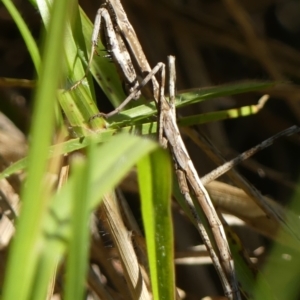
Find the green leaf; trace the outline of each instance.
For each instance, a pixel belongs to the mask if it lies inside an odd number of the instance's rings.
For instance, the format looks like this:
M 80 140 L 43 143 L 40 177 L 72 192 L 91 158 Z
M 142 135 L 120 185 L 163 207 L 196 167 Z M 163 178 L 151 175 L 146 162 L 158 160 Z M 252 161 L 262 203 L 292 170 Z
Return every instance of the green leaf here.
M 84 299 L 86 276 L 87 275 L 89 251 L 90 225 L 89 223 L 91 215 L 91 211 L 89 205 L 89 201 L 86 200 L 90 198 L 92 192 L 91 179 L 92 160 L 93 154 L 88 153 L 89 160 L 88 158 L 84 164 L 83 159 L 75 160 L 72 169 L 74 180 L 72 181 L 73 185 L 71 189 L 73 193 L 72 199 L 70 231 L 71 231 L 67 254 L 66 275 L 66 281 L 64 293 L 64 299 L 68 300 L 79 299 L 79 300 Z M 89 147 L 88 152 L 94 151 L 95 145 L 92 144 L 92 147 Z
M 291 248 L 289 244 L 278 243 L 274 243 L 271 249 L 267 260 L 261 273 L 258 277 L 258 282 L 255 291 L 255 295 L 256 299 L 262 299 L 265 282 L 265 278 L 267 278 L 270 287 L 276 296 L 274 299 L 283 300 L 287 299 L 291 300 L 295 300 L 299 298 L 299 282 L 298 282 L 300 266 L 300 258 L 299 254 L 300 250 L 299 246 Z M 299 203 L 300 193 L 300 178 L 298 178 L 297 186 L 292 197 L 287 211 L 299 212 L 300 207 Z M 294 220 L 287 215 L 285 222 L 295 232 L 299 233 L 299 225 L 297 224 L 299 219 L 299 215 L 297 212 L 297 220 Z M 286 237 L 286 230 L 283 225 L 277 232 L 280 239 L 285 241 Z M 298 238 L 296 242 L 300 242 Z
M 141 199 L 142 203 L 142 209 L 143 221 L 146 235 L 147 249 L 151 278 L 152 289 L 154 298 L 158 300 L 165 299 L 175 299 L 175 282 L 174 259 L 173 231 L 171 211 L 171 190 L 172 174 L 170 161 L 166 153 L 161 150 L 153 153 L 149 156 L 143 158 L 138 164 L 138 175 Z
M 37 266 L 37 261 L 36 257 L 39 250 L 38 243 L 38 239 L 41 232 L 41 225 L 46 211 L 47 203 L 49 199 L 47 193 L 43 188 L 45 188 L 44 183 L 48 152 L 54 127 L 54 110 L 56 91 L 61 77 L 62 65 L 61 46 L 63 42 L 66 16 L 72 5 L 72 1 L 59 1 L 54 1 L 47 37 L 45 41 L 40 79 L 35 98 L 35 103 L 31 128 L 31 140 L 28 159 L 28 174 L 26 182 L 22 189 L 21 198 L 23 201 L 21 214 L 16 227 L 16 234 L 11 249 L 5 278 L 3 294 L 3 299 L 17 299 L 19 300 L 28 299 L 33 282 L 34 276 L 34 271 Z M 18 277 L 18 287 L 16 290 L 15 281 Z
M 48 159 L 59 155 L 64 154 L 87 147 L 89 145 L 93 142 L 103 143 L 108 141 L 111 137 L 120 130 L 114 129 L 108 129 L 108 130 L 100 132 L 84 137 L 69 140 L 65 142 L 56 145 L 50 146 L 48 154 Z M 143 135 L 156 133 L 157 125 L 155 121 L 151 123 L 145 123 L 145 124 L 129 126 L 122 128 L 121 132 L 128 132 L 134 134 L 138 134 Z M 9 176 L 21 170 L 26 168 L 28 165 L 28 158 L 26 157 L 22 159 L 11 165 L 3 171 L 0 175 L 0 180 Z
M 232 95 L 240 94 L 248 92 L 258 91 L 270 88 L 275 87 L 277 83 L 276 82 L 258 81 L 250 81 L 246 82 L 243 82 L 225 85 L 216 86 L 208 88 L 202 88 L 194 89 L 187 91 L 179 91 L 176 96 L 176 103 L 175 101 L 176 108 L 184 107 L 193 104 L 208 100 L 210 99 Z M 157 110 L 154 102 L 149 102 L 149 103 L 137 106 L 133 108 L 122 111 L 117 115 L 111 117 L 109 120 L 111 123 L 115 123 L 126 120 L 134 121 L 157 114 Z M 251 112 L 251 106 L 248 107 L 249 111 L 249 115 Z M 243 111 L 243 116 L 247 113 Z
M 177 122 L 179 126 L 190 126 L 202 124 L 212 122 L 230 119 L 249 116 L 256 114 L 264 107 L 259 104 L 257 105 L 252 105 L 244 106 L 239 108 L 227 109 L 229 110 L 216 111 L 208 113 L 204 113 L 202 114 L 179 118 Z
M 276 82 L 264 81 L 243 81 L 241 82 L 231 83 L 229 84 L 216 86 L 208 88 L 203 88 L 193 89 L 185 91 L 180 92 L 176 97 L 179 101 L 178 106 L 179 107 L 185 106 L 191 104 L 200 102 L 204 100 L 215 98 L 222 97 L 239 94 L 250 92 L 263 90 L 268 89 L 274 87 L 280 83 Z
M 237 277 L 241 291 L 247 299 L 262 299 L 267 300 L 276 299 L 274 291 L 270 287 L 270 286 L 262 274 L 258 272 L 254 265 L 248 257 L 239 238 L 228 225 L 225 225 L 225 229 L 227 238 L 230 248 L 232 256 L 234 260 Z M 256 285 L 257 281 L 257 275 L 261 276 L 261 286 Z M 256 291 L 259 291 L 260 297 L 258 298 L 254 296 Z
M 99 85 L 108 98 L 115 107 L 117 106 L 126 98 L 119 75 L 115 66 L 107 56 L 107 52 L 105 48 L 100 39 L 98 41 L 97 53 L 100 55 L 94 55 L 91 67 L 91 72 Z M 82 46 L 78 45 L 78 57 L 81 58 L 85 66 L 87 66 L 88 59 L 91 55 L 90 51 L 91 47 L 91 40 L 93 28 L 93 24 L 82 10 L 80 8 L 80 16 L 82 27 L 82 34 L 84 38 L 85 45 L 84 49 Z M 80 76 L 77 80 L 81 79 Z

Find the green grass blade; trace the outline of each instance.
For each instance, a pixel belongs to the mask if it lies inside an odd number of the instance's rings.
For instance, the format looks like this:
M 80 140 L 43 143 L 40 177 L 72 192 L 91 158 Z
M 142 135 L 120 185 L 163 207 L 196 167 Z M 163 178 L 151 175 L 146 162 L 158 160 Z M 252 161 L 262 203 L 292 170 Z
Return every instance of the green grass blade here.
M 35 67 L 37 73 L 39 73 L 40 69 L 41 60 L 38 48 L 34 39 L 31 34 L 31 33 L 23 19 L 21 15 L 17 9 L 14 5 L 12 1 L 8 0 L 2 0 L 3 3 L 9 12 L 17 26 L 20 31 L 21 34 L 27 47 L 28 51 L 30 54 Z
M 94 168 L 94 173 L 92 174 L 92 178 L 97 178 L 92 195 L 91 194 L 90 201 L 92 208 L 96 206 L 98 202 L 98 197 L 104 193 L 102 189 L 112 181 L 112 176 L 117 176 L 117 181 L 121 180 L 125 175 L 132 164 L 132 160 L 136 162 L 142 157 L 159 146 L 151 140 L 139 138 L 135 136 L 130 136 L 126 134 L 122 134 L 118 136 L 118 139 L 115 143 L 115 148 L 111 147 L 112 148 L 107 149 L 107 143 L 102 146 L 103 150 L 107 153 L 110 151 L 111 154 L 106 156 L 105 159 L 101 160 L 101 168 Z M 111 170 L 115 171 L 116 168 L 118 170 L 118 174 L 114 174 Z M 118 155 L 117 161 L 112 154 Z M 110 189 L 114 187 L 114 185 L 110 185 Z M 114 137 L 114 142 L 116 139 Z
M 103 143 L 108 141 L 112 136 L 119 131 L 116 129 L 110 129 L 105 131 L 97 133 L 93 135 L 88 136 L 69 140 L 63 143 L 62 143 L 49 147 L 48 158 L 51 158 L 63 154 L 69 153 L 73 151 L 85 148 L 89 145 L 94 141 L 99 143 Z M 157 127 L 157 122 L 152 122 L 134 126 L 129 126 L 122 128 L 122 132 L 126 132 L 134 134 L 147 135 L 151 134 L 156 133 Z M 9 176 L 21 170 L 25 169 L 28 165 L 28 158 L 26 157 L 22 159 L 11 165 L 3 171 L 0 175 L 0 180 Z
M 151 278 L 151 282 L 154 299 L 175 299 L 175 276 L 174 265 L 173 232 L 171 210 L 171 190 L 172 174 L 170 161 L 166 153 L 160 150 L 142 159 L 138 164 L 138 175 L 141 199 L 142 203 L 142 213 L 147 245 L 147 249 Z
M 232 256 L 234 260 L 237 277 L 241 291 L 244 295 L 246 299 L 262 299 L 267 300 L 276 299 L 274 292 L 264 277 L 261 277 L 262 281 L 260 282 L 263 283 L 259 287 L 256 285 L 258 272 L 254 265 L 247 256 L 247 258 L 243 254 L 245 251 L 241 242 L 237 235 L 233 231 L 228 225 L 225 225 L 225 229 Z M 260 298 L 256 298 L 254 295 L 256 289 L 258 288 L 261 296 Z
M 66 276 L 64 295 L 63 299 L 68 300 L 76 300 L 74 299 L 82 300 L 84 296 L 86 276 L 88 267 L 89 241 L 89 235 L 90 227 L 89 221 L 91 214 L 88 199 L 90 198 L 91 190 L 90 181 L 91 183 L 91 159 L 87 159 L 85 165 L 83 160 L 75 163 L 72 169 L 74 180 L 74 184 L 72 188 L 73 194 L 73 198 L 71 212 L 71 222 L 70 226 L 71 235 L 67 253 Z M 94 147 L 89 147 L 89 151 L 93 150 Z
M 299 254 L 300 250 L 299 246 L 293 249 L 287 244 L 275 243 L 272 247 L 268 258 L 261 273 L 258 277 L 258 282 L 255 291 L 255 299 L 262 299 L 263 295 L 264 279 L 267 278 L 270 287 L 274 292 L 276 299 L 281 300 L 289 299 L 290 300 L 295 300 L 299 298 L 299 282 L 300 258 Z M 297 186 L 292 197 L 288 209 L 293 212 L 299 212 L 300 207 L 299 203 L 300 195 L 300 181 L 298 177 Z M 285 228 L 282 225 L 277 234 L 285 240 Z M 284 221 L 289 223 L 290 227 L 292 224 L 297 225 L 295 221 L 291 222 L 292 221 L 289 217 Z M 299 233 L 299 225 L 292 229 Z M 299 221 L 299 214 L 297 213 L 297 218 Z
M 98 44 L 97 51 L 99 55 L 95 55 L 92 64 L 91 68 L 91 72 L 103 91 L 114 106 L 118 106 L 126 97 L 122 87 L 122 83 L 119 76 L 116 68 L 109 58 L 107 57 L 107 53 L 106 49 L 99 38 Z M 80 15 L 82 26 L 82 32 L 84 39 L 85 43 L 85 47 L 83 49 L 79 44 L 78 57 L 83 60 L 85 66 L 87 66 L 87 62 L 89 57 L 90 57 L 91 41 L 93 26 L 93 24 L 82 10 L 80 8 Z M 88 53 L 87 53 L 85 49 L 88 49 Z M 80 76 L 77 80 L 81 79 Z
M 63 42 L 66 14 L 67 15 L 71 1 L 55 1 L 54 4 L 47 37 L 45 42 L 40 82 L 35 97 L 35 104 L 31 129 L 31 141 L 28 158 L 29 162 L 28 169 L 28 175 L 25 186 L 23 186 L 21 197 L 23 201 L 21 214 L 17 224 L 16 235 L 12 247 L 10 255 L 4 284 L 3 299 L 27 299 L 33 282 L 33 276 L 37 261 L 36 259 L 37 251 L 37 240 L 41 230 L 41 225 L 44 215 L 47 201 L 42 191 L 43 181 L 47 161 L 48 151 L 53 131 L 54 119 L 54 100 L 56 95 L 56 91 L 60 78 L 62 62 L 61 49 Z M 18 277 L 18 287 L 16 290 L 15 281 Z
M 240 94 L 250 92 L 258 91 L 274 87 L 276 84 L 275 82 L 253 81 L 243 82 L 225 85 L 216 86 L 208 88 L 204 88 L 194 89 L 187 91 L 182 91 L 177 93 L 175 104 L 177 108 L 183 107 L 211 99 L 221 97 Z M 137 120 L 151 116 L 157 113 L 156 107 L 153 101 L 149 103 L 137 106 L 133 108 L 124 110 L 117 115 L 113 116 L 109 119 L 110 123 L 115 123 L 120 122 L 125 120 L 129 120 L 133 122 Z
M 219 121 L 236 118 L 245 117 L 251 116 L 258 113 L 263 107 L 262 108 L 260 104 L 256 105 L 252 105 L 244 106 L 239 108 L 227 109 L 229 110 L 215 111 L 213 112 L 200 114 L 187 117 L 179 118 L 177 123 L 181 126 L 190 126 L 202 124 L 206 123 Z
M 34 300 L 47 299 L 48 294 L 50 290 L 49 288 L 51 284 L 55 282 L 55 276 L 58 266 L 58 264 L 61 258 L 60 253 L 61 255 L 61 245 L 53 238 L 49 238 L 49 242 L 47 244 L 47 251 L 41 251 L 40 256 L 35 256 L 38 263 L 35 274 L 34 282 L 34 286 L 31 291 L 31 295 L 27 299 Z
M 179 100 L 178 107 L 181 107 L 195 103 L 197 103 L 209 99 L 234 95 L 250 92 L 263 90 L 275 87 L 278 83 L 277 82 L 263 81 L 241 81 L 243 82 L 232 83 L 224 85 L 216 86 L 208 88 L 203 88 L 193 89 L 181 92 L 175 97 Z
M 76 81 L 82 78 L 85 72 L 85 67 L 79 58 L 78 60 L 78 47 L 84 49 L 84 53 L 86 53 L 84 40 L 82 36 L 82 27 L 80 18 L 78 5 L 77 4 L 72 7 L 72 22 L 67 24 L 65 32 L 65 47 L 61 53 L 65 60 L 67 71 L 68 82 L 64 82 L 64 89 L 62 89 L 58 96 L 59 101 L 67 118 L 73 121 L 73 130 L 77 135 L 82 136 L 90 134 L 91 130 L 97 130 L 105 128 L 105 121 L 99 117 L 89 124 L 88 121 L 91 117 L 98 113 L 98 109 L 94 100 L 95 99 L 91 77 L 88 77 L 89 84 L 81 84 L 73 91 L 68 90 Z M 51 14 L 49 0 L 38 0 L 37 5 L 44 23 L 47 26 Z
M 81 92 L 85 92 L 85 88 L 76 90 L 76 95 L 73 91 L 71 92 L 61 92 L 58 97 L 62 110 L 64 111 L 72 130 L 74 136 L 85 136 L 89 135 L 93 133 L 92 129 L 103 129 L 105 122 L 103 119 L 97 118 L 93 122 L 89 122 L 89 118 L 94 114 L 96 114 L 96 109 L 95 105 L 93 101 L 88 102 L 81 99 L 87 99 L 87 94 L 85 93 L 85 96 L 82 96 Z

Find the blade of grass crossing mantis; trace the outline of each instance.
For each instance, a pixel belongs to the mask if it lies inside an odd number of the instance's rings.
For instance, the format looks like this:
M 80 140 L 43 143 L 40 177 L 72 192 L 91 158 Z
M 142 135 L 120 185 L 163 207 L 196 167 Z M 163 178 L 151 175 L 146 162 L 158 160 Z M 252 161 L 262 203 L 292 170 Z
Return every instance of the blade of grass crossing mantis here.
M 178 119 L 178 122 L 177 122 L 179 126 L 191 126 L 206 123 L 224 120 L 229 119 L 237 118 L 241 117 L 250 116 L 258 113 L 264 106 L 269 97 L 268 95 L 265 95 L 259 100 L 257 105 L 253 105 L 245 106 L 238 108 L 236 108 L 208 113 L 201 114 L 183 118 Z
M 146 237 L 147 249 L 151 278 L 151 284 L 154 299 L 175 299 L 175 273 L 174 266 L 173 231 L 171 211 L 171 182 L 172 175 L 170 162 L 168 156 L 161 150 L 142 159 L 138 164 L 138 172 L 139 186 L 142 204 L 142 214 Z
M 274 87 L 278 84 L 277 82 L 263 81 L 243 81 L 241 82 L 231 83 L 229 84 L 212 87 L 193 89 L 185 91 L 181 91 L 176 97 L 176 106 L 180 107 L 186 105 L 203 101 L 209 99 L 234 95 L 250 92 L 263 90 L 268 89 Z M 178 106 L 177 105 L 177 100 L 179 102 Z
M 212 112 L 203 118 L 201 114 L 194 122 L 199 124 L 211 121 L 223 120 L 224 119 L 248 116 L 257 113 L 263 106 L 265 102 L 263 100 L 261 104 L 260 102 L 256 105 L 251 105 L 233 109 L 226 110 L 218 112 Z M 177 94 L 175 104 L 177 109 L 191 104 L 197 103 L 218 97 L 225 88 L 222 86 L 218 86 L 211 88 L 202 88 L 200 94 L 197 90 L 186 93 L 184 92 Z M 140 105 L 130 109 L 126 109 L 120 112 L 120 113 L 109 118 L 108 122 L 111 124 L 121 122 L 129 118 L 131 122 L 157 114 L 157 110 L 154 101 L 149 103 Z M 229 85 L 227 86 L 223 96 L 227 95 L 233 95 L 246 92 L 251 88 L 253 92 L 262 88 L 262 86 L 265 88 L 270 87 L 271 83 L 255 82 L 249 82 L 249 86 L 241 82 L 241 87 L 237 84 Z M 188 118 L 193 118 L 193 116 L 189 117 L 185 117 L 189 120 Z M 179 122 L 183 122 L 180 118 Z M 183 125 L 187 123 L 185 121 Z

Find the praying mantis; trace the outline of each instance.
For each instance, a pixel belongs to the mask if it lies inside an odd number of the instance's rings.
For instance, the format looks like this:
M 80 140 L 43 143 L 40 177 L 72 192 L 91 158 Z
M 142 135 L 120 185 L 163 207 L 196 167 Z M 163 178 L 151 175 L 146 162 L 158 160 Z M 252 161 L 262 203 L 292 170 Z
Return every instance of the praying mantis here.
M 103 27 L 105 33 L 107 50 L 116 66 L 121 78 L 124 82 L 129 95 L 119 107 L 107 114 L 101 113 L 91 117 L 91 119 L 101 116 L 108 118 L 119 112 L 133 99 L 138 99 L 142 93 L 148 98 L 150 93 L 155 102 L 158 111 L 159 125 L 158 135 L 160 144 L 164 147 L 168 147 L 174 160 L 174 166 L 181 192 L 193 217 L 198 230 L 208 250 L 222 283 L 225 295 L 230 299 L 241 299 L 232 257 L 230 251 L 223 226 L 220 220 L 208 194 L 201 181 L 185 146 L 176 122 L 175 103 L 175 59 L 172 55 L 168 57 L 169 75 L 169 102 L 165 96 L 165 64 L 160 62 L 152 69 L 149 64 L 140 44 L 136 34 L 119 0 L 106 0 L 97 13 L 92 38 L 92 49 L 85 76 L 74 85 L 72 89 L 81 84 L 89 70 L 96 49 L 101 27 Z M 213 234 L 213 241 L 211 241 L 202 221 L 195 210 L 192 194 L 199 203 Z M 149 81 L 152 86 L 151 92 L 143 89 Z M 155 78 L 159 72 L 160 82 Z M 139 82 L 139 76 L 143 79 Z

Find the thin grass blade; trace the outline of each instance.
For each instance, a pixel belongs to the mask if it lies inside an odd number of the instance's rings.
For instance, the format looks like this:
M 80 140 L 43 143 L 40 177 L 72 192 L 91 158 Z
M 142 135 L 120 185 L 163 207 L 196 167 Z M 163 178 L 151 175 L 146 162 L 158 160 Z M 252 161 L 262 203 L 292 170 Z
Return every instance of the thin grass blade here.
M 91 211 L 87 200 L 90 196 L 92 186 L 90 185 L 91 173 L 91 159 L 87 159 L 86 162 L 78 160 L 73 163 L 74 181 L 74 185 L 72 188 L 73 194 L 73 198 L 71 210 L 71 220 L 70 229 L 71 233 L 68 245 L 66 269 L 66 278 L 64 294 L 64 299 L 68 300 L 72 300 L 76 299 L 80 300 L 84 299 L 86 277 L 88 268 L 88 262 L 90 238 L 90 228 L 89 223 L 91 215 Z M 89 147 L 88 151 L 93 151 L 95 146 L 94 144 L 93 147 Z
M 3 3 L 7 9 L 18 27 L 26 45 L 29 53 L 33 62 L 37 73 L 39 73 L 40 69 L 41 60 L 39 50 L 33 37 L 28 27 L 23 19 L 21 15 L 11 0 L 2 0 Z
M 152 288 L 154 299 L 175 299 L 175 274 L 174 267 L 173 230 L 171 212 L 171 191 L 172 173 L 169 159 L 164 151 L 158 151 L 144 158 L 138 164 L 138 175 L 142 206 L 142 212 L 144 225 L 145 229 Z
M 35 97 L 35 104 L 31 129 L 31 145 L 29 151 L 28 177 L 22 190 L 21 197 L 23 201 L 21 214 L 17 224 L 16 235 L 11 250 L 4 284 L 3 299 L 28 299 L 31 287 L 33 283 L 34 274 L 37 263 L 36 256 L 38 252 L 38 238 L 41 233 L 41 226 L 46 210 L 48 200 L 43 191 L 43 182 L 46 169 L 48 150 L 51 140 L 54 124 L 54 101 L 57 87 L 61 78 L 60 74 L 62 70 L 61 44 L 63 44 L 65 22 L 66 16 L 73 1 L 55 1 L 54 4 L 50 21 L 48 33 L 45 41 L 43 57 L 43 66 L 41 70 L 39 85 Z M 18 288 L 15 287 L 15 281 L 18 277 Z

